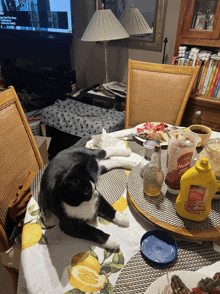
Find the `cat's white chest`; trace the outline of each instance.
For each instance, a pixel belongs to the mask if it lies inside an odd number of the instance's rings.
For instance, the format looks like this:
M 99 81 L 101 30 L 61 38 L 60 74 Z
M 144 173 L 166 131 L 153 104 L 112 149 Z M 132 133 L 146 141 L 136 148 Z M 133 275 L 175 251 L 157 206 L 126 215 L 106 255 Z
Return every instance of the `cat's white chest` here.
M 63 202 L 63 207 L 67 215 L 70 217 L 86 220 L 92 220 L 95 215 L 97 210 L 98 192 L 96 191 L 94 191 L 91 200 L 89 201 L 82 202 L 79 206 L 75 207 L 72 206 L 67 204 L 68 203 Z

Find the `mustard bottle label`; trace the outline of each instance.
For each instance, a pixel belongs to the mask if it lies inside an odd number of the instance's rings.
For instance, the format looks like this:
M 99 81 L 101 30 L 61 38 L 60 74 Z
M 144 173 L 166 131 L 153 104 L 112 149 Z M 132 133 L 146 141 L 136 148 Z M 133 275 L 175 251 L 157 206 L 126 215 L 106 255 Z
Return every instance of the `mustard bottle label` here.
M 184 208 L 186 212 L 199 215 L 204 213 L 206 210 L 205 204 L 204 202 L 209 196 L 209 190 L 204 187 L 196 185 L 190 185 L 190 187 L 187 200 L 185 203 Z

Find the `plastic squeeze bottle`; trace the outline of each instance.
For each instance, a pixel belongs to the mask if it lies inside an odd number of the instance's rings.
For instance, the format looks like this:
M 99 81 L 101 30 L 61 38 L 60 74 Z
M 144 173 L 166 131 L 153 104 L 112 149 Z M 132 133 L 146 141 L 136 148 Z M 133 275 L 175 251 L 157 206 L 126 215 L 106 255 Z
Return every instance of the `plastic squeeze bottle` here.
M 201 160 L 183 174 L 181 178 L 180 185 L 180 193 L 176 200 L 176 210 L 179 215 L 185 218 L 192 220 L 198 221 L 202 221 L 207 218 L 210 212 L 211 208 L 211 202 L 214 195 L 218 189 L 218 185 L 207 158 L 203 157 L 202 156 Z

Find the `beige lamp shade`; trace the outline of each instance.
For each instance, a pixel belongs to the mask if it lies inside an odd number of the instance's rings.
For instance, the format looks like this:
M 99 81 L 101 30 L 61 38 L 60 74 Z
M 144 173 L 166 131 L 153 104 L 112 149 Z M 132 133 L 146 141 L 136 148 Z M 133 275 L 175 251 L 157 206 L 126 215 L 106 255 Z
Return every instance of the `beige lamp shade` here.
M 148 34 L 153 33 L 153 28 L 152 30 L 143 16 L 137 8 L 128 8 L 130 9 L 126 9 L 122 14 L 119 20 L 122 25 L 125 29 L 129 35 L 133 35 Z
M 83 35 L 81 40 L 84 41 L 89 41 L 93 42 L 102 41 L 108 41 L 112 40 L 128 38 L 129 36 L 125 29 L 123 27 L 115 16 L 110 9 L 103 9 L 101 10 L 96 10 L 85 31 Z

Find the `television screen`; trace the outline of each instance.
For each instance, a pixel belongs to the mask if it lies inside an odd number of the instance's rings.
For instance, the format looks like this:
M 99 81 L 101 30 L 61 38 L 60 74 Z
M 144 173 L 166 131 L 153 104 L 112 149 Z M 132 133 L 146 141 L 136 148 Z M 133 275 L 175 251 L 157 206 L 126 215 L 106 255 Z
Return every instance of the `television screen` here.
M 0 27 L 1 29 L 17 31 L 35 31 L 49 33 L 58 33 L 71 34 L 72 32 L 71 15 L 70 0 L 7 0 L 0 0 Z

